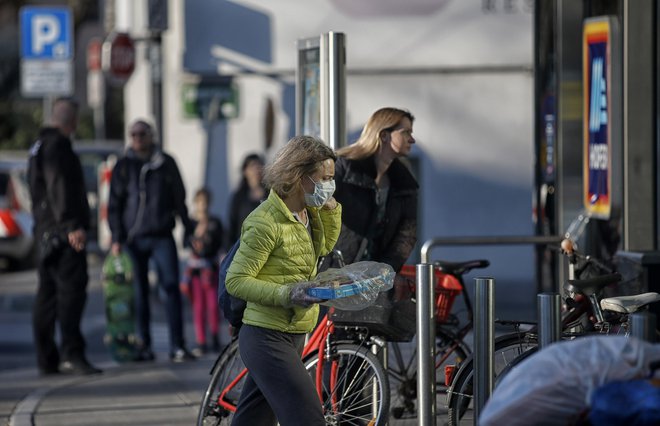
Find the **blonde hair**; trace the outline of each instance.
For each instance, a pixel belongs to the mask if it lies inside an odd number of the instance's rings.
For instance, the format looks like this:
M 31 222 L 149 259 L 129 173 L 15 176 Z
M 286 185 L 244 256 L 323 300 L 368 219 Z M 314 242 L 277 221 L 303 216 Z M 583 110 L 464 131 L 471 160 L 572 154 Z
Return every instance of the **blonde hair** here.
M 372 156 L 380 149 L 382 142 L 381 132 L 386 131 L 390 131 L 399 126 L 404 118 L 408 118 L 413 123 L 414 117 L 409 111 L 390 107 L 386 107 L 378 110 L 371 115 L 364 127 L 358 140 L 353 144 L 339 149 L 336 154 L 340 157 L 344 157 L 355 160 L 363 159 Z
M 322 162 L 328 159 L 336 160 L 336 153 L 320 139 L 310 136 L 295 136 L 282 148 L 278 152 L 272 162 L 265 167 L 263 180 L 265 185 L 275 191 L 281 198 L 285 198 L 295 192 L 300 181 L 303 176 L 312 174 L 322 166 Z

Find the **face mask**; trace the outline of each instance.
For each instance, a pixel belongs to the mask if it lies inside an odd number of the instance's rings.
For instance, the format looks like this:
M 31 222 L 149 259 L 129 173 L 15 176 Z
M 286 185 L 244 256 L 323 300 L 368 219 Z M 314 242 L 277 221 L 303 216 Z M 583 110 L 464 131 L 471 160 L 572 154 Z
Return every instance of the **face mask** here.
M 313 182 L 315 186 L 313 194 L 304 193 L 306 206 L 316 207 L 320 207 L 324 205 L 333 194 L 335 190 L 335 181 L 333 180 L 316 182 L 308 176 L 309 179 Z

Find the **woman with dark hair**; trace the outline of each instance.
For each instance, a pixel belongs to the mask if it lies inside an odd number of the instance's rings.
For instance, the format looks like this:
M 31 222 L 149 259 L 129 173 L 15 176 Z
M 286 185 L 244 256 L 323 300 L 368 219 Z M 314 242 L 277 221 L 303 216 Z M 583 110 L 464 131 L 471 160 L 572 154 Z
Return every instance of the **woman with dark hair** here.
M 266 190 L 262 182 L 264 162 L 263 158 L 257 154 L 250 154 L 245 157 L 242 166 L 242 179 L 240 185 L 233 195 L 231 201 L 229 215 L 229 244 L 230 246 L 239 238 L 242 224 L 245 219 L 260 203 L 267 195 Z

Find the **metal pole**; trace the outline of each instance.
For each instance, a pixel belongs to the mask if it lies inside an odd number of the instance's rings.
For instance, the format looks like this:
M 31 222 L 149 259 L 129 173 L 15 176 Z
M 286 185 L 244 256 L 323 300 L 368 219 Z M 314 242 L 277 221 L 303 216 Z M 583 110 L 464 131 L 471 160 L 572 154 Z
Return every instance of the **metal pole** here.
M 44 96 L 42 106 L 43 104 L 43 124 L 48 125 L 52 125 L 52 110 L 55 99 L 55 96 L 51 94 Z
M 155 125 L 161 147 L 165 148 L 163 129 L 163 88 L 162 84 L 163 68 L 161 36 L 160 32 L 154 32 L 149 43 L 149 57 L 151 68 L 152 90 L 152 109 L 154 117 Z
M 494 384 L 494 362 L 493 358 L 494 346 L 494 278 L 475 278 L 475 296 L 476 302 L 474 308 L 474 357 L 475 361 L 474 376 L 474 424 L 476 425 L 481 412 L 492 392 Z
M 106 138 L 105 131 L 105 94 L 103 94 L 101 100 L 101 104 L 98 106 L 93 108 L 93 119 L 95 131 L 95 139 L 99 140 L 103 140 Z M 104 80 L 100 84 L 105 84 Z
M 328 59 L 328 112 L 329 116 L 328 127 L 328 138 L 325 142 L 334 149 L 338 149 L 346 145 L 345 108 L 346 93 L 345 82 L 345 34 L 330 31 L 328 34 L 328 50 L 329 54 Z
M 427 240 L 423 245 L 420 252 L 421 263 L 429 263 L 430 252 L 432 248 L 437 246 L 474 245 L 528 245 L 526 244 L 538 245 L 559 244 L 564 236 L 552 236 L 494 236 L 472 237 L 456 237 L 434 238 Z
M 643 311 L 630 314 L 631 335 L 633 336 L 651 343 L 656 343 L 656 338 L 655 334 L 657 317 L 653 312 Z
M 320 36 L 319 47 L 319 98 L 320 138 L 328 144 L 334 149 L 334 148 L 331 144 L 330 137 L 329 120 L 330 116 L 329 112 L 330 104 L 329 81 L 330 79 L 328 74 L 330 70 L 328 69 L 329 57 L 331 53 L 329 49 L 329 33 L 325 33 Z
M 434 283 L 433 264 L 417 264 L 416 269 L 417 321 L 417 354 L 418 376 L 417 384 L 418 406 L 418 421 L 420 426 L 436 426 L 435 383 L 435 332 L 434 303 L 433 295 Z
M 538 307 L 538 339 L 539 349 L 543 349 L 551 343 L 559 341 L 561 337 L 561 299 L 559 293 L 542 293 L 537 295 Z

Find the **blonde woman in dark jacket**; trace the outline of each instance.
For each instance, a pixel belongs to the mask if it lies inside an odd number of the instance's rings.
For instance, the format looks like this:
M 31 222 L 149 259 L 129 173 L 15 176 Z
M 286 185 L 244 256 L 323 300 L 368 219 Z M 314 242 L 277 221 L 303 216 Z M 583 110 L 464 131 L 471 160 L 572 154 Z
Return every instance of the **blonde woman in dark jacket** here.
M 307 295 L 306 290 L 315 276 L 318 258 L 330 252 L 340 234 L 341 207 L 332 196 L 334 188 L 335 152 L 320 140 L 309 136 L 297 136 L 281 149 L 272 163 L 266 167 L 264 179 L 270 195 L 243 222 L 239 248 L 227 273 L 226 286 L 229 293 L 248 302 L 239 335 L 240 355 L 249 372 L 242 391 L 232 425 L 257 425 L 325 425 L 321 404 L 312 381 L 301 360 L 305 336 L 317 324 L 320 300 Z
M 373 113 L 365 125 L 358 141 L 337 151 L 338 158 L 335 171 L 336 190 L 335 198 L 345 206 L 352 206 L 343 213 L 341 234 L 336 246 L 342 253 L 347 264 L 368 259 L 391 264 L 395 271 L 399 271 L 411 253 L 416 242 L 418 183 L 401 159 L 408 156 L 415 141 L 413 134 L 413 115 L 407 111 L 390 107 L 380 109 Z

